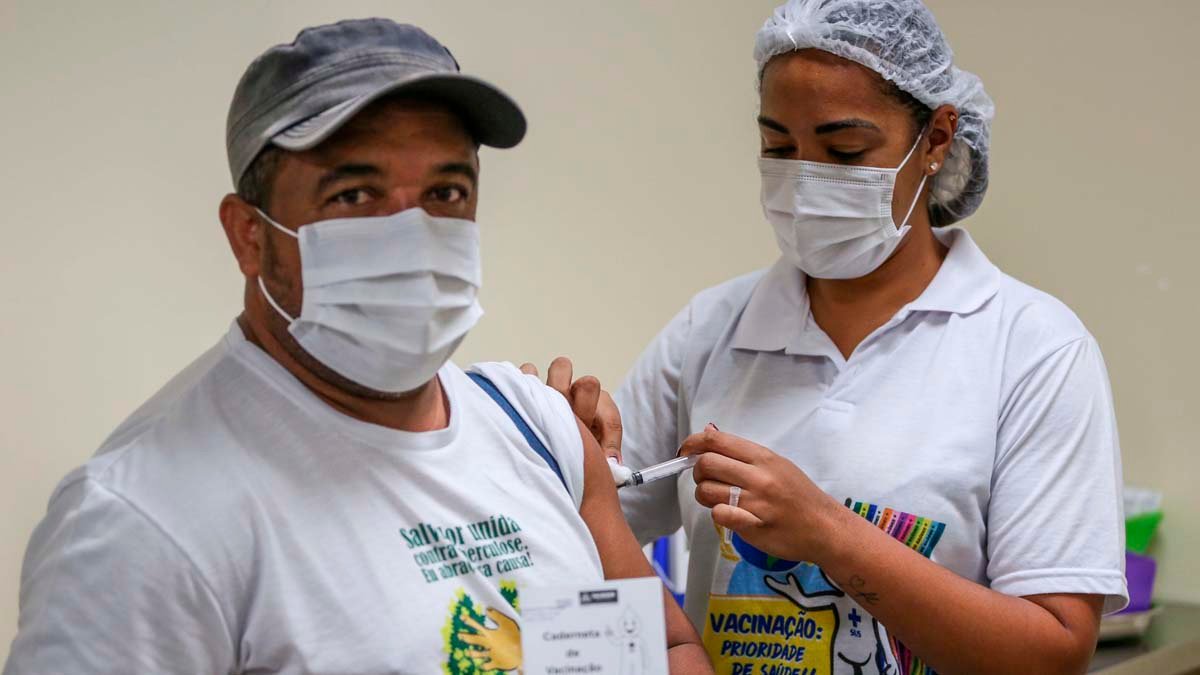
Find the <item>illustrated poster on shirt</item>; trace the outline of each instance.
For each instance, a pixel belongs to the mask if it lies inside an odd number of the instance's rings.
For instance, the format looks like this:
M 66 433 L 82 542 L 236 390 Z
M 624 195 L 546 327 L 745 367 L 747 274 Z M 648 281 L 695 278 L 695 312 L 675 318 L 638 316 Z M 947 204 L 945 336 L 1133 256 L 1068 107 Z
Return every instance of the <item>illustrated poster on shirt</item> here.
M 820 568 L 810 563 L 790 561 L 770 556 L 733 533 L 718 527 L 721 544 L 702 639 L 718 675 L 925 675 L 933 672 L 899 643 L 889 637 L 885 629 L 856 602 L 829 580 Z M 845 505 L 911 548 L 929 558 L 946 528 L 943 523 L 901 512 L 847 499 Z
M 492 607 L 481 604 L 461 585 L 446 610 L 447 618 L 441 636 L 446 656 L 444 671 L 450 675 L 473 675 L 477 673 L 515 672 L 522 666 L 520 626 L 517 621 L 518 595 L 516 582 L 499 579 L 503 575 L 535 566 L 532 554 L 523 538 L 521 525 L 513 517 L 497 514 L 478 521 L 460 524 L 446 524 L 423 522 L 400 528 L 399 534 L 426 584 L 450 582 L 467 575 L 495 578 L 507 606 Z

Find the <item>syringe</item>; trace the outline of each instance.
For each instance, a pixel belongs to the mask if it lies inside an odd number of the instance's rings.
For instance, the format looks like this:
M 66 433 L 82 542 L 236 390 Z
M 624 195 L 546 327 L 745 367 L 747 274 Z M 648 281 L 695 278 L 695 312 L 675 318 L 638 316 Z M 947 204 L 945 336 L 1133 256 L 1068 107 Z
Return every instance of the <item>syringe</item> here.
M 647 467 L 638 471 L 633 471 L 625 481 L 618 484 L 617 488 L 636 486 L 674 476 L 693 467 L 699 459 L 699 455 L 683 456 L 658 464 Z

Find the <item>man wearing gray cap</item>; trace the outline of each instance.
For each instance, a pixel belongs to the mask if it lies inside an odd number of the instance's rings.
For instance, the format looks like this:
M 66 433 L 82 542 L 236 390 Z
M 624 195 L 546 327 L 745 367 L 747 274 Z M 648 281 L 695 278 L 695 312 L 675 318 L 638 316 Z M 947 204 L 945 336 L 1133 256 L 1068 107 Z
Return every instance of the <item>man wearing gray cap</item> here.
M 374 18 L 311 28 L 253 61 L 236 89 L 227 124 L 227 150 L 236 191 L 221 202 L 220 218 L 245 281 L 244 310 L 220 342 L 165 386 L 112 434 L 93 459 L 63 479 L 29 545 L 22 576 L 20 626 L 4 673 L 447 673 L 514 672 L 521 667 L 518 587 L 653 574 L 619 510 L 613 482 L 601 449 L 561 395 L 507 364 L 479 364 L 466 373 L 448 359 L 482 313 L 476 298 L 481 278 L 476 204 L 479 145 L 514 147 L 525 133 L 525 119 L 513 101 L 493 86 L 461 73 L 449 51 L 420 29 Z M 695 632 L 672 601 L 665 617 L 673 672 L 711 673 Z

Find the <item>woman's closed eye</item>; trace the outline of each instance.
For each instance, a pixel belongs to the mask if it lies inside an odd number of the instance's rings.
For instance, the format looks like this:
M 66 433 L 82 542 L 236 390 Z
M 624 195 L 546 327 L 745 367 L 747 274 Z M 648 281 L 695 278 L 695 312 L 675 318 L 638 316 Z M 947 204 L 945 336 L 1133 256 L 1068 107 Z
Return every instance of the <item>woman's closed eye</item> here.
M 853 162 L 859 159 L 865 154 L 865 150 L 844 150 L 829 148 L 827 152 L 834 159 L 841 162 Z

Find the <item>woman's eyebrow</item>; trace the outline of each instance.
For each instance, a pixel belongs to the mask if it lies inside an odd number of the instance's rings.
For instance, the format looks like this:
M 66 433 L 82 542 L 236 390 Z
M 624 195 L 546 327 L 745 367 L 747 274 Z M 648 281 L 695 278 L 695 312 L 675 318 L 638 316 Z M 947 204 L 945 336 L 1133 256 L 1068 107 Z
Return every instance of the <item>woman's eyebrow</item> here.
M 786 126 L 779 122 L 771 118 L 759 114 L 757 121 L 759 125 L 783 134 L 789 134 L 790 132 Z
M 818 135 L 827 134 L 850 128 L 863 128 L 878 131 L 882 131 L 877 125 L 867 120 L 856 118 L 851 118 L 822 124 L 815 127 L 814 132 Z

